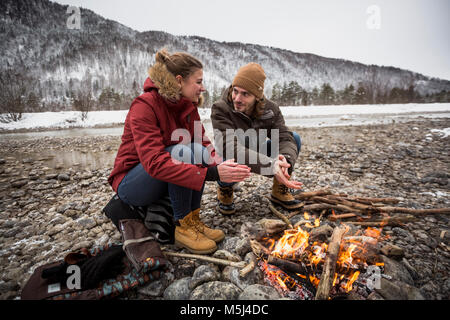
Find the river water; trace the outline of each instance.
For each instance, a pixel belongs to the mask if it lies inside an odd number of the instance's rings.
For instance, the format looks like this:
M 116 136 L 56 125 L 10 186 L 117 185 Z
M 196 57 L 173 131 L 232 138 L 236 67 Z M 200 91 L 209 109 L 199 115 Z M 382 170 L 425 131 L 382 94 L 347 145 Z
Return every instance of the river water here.
M 376 114 L 369 114 L 329 115 L 322 116 L 322 115 L 298 117 L 285 117 L 285 122 L 288 127 L 295 128 L 333 127 L 338 126 L 356 126 L 376 124 L 389 124 L 395 122 L 405 122 L 413 120 L 436 118 L 450 118 L 450 112 L 430 112 L 426 113 Z M 117 136 L 121 136 L 123 132 L 123 126 L 117 126 L 113 127 L 79 128 L 68 129 L 52 130 L 17 133 L 0 133 L 0 140 L 11 139 L 32 139 L 46 137 L 58 137 L 62 138 L 71 137 L 94 136 L 103 136 L 108 135 Z M 207 119 L 202 121 L 208 136 L 211 136 L 213 131 L 210 119 Z
M 432 112 L 430 113 L 392 114 L 330 115 L 326 116 L 294 117 L 286 117 L 285 120 L 287 126 L 291 128 L 310 128 L 325 127 L 348 126 L 357 126 L 375 124 L 388 124 L 411 121 L 412 120 L 423 120 L 433 118 L 450 118 L 450 112 Z M 37 153 L 2 155 L 0 157 L 12 156 L 21 162 L 29 158 L 43 162 L 43 164 L 51 168 L 61 169 L 70 168 L 87 168 L 93 170 L 107 166 L 112 168 L 117 150 L 99 151 L 91 151 L 87 150 L 79 151 L 72 150 L 63 152 L 50 150 L 43 150 Z M 123 132 L 123 126 L 117 126 L 113 127 L 89 128 L 79 128 L 33 132 L 17 133 L 4 133 L 0 134 L 0 142 L 6 142 L 11 140 L 34 139 L 49 137 L 64 138 L 94 136 L 115 136 L 119 138 Z M 213 138 L 213 132 L 210 119 L 202 121 L 208 137 Z

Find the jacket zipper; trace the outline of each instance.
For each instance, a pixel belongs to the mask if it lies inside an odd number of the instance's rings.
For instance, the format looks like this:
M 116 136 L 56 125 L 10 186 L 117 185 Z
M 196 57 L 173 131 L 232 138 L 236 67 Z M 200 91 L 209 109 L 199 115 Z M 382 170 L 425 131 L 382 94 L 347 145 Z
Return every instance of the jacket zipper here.
M 237 114 L 237 115 L 242 117 L 243 116 L 245 120 L 246 120 L 250 123 L 250 127 L 253 127 L 253 122 L 251 118 L 249 117 L 244 113 L 234 110 L 231 111 L 236 114 Z

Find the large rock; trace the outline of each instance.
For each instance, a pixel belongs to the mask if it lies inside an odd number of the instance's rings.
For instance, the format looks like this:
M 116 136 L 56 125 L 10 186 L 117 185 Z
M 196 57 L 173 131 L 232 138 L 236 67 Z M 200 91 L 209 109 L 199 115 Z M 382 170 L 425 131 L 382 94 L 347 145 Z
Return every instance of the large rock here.
M 244 222 L 241 226 L 240 230 L 240 234 L 242 238 L 247 239 L 259 239 L 265 236 L 266 232 L 262 225 L 258 223 L 246 222 Z
M 213 282 L 208 282 L 201 285 L 195 288 L 191 293 L 189 297 L 190 300 L 237 300 L 242 290 L 233 284 L 228 282 L 212 281 Z
M 272 287 L 258 284 L 254 284 L 254 285 L 247 286 L 239 296 L 238 300 L 272 300 L 281 299 L 282 297 L 277 291 L 277 290 Z
M 384 299 L 389 300 L 426 300 L 420 291 L 420 290 L 414 287 L 403 282 L 394 280 L 392 281 L 387 280 L 384 278 L 380 278 L 380 287 L 374 290 L 381 295 Z
M 69 175 L 64 173 L 60 173 L 57 177 L 58 180 L 61 181 L 68 181 L 70 180 L 70 176 Z
M 251 251 L 251 249 L 250 242 L 248 238 L 243 238 L 245 239 L 240 239 L 236 244 L 235 251 L 238 255 L 242 257 L 244 256 Z
M 381 256 L 384 263 L 384 274 L 390 276 L 394 280 L 398 280 L 406 283 L 410 285 L 414 285 L 414 283 L 413 279 L 408 270 L 401 262 L 398 262 L 385 256 Z
M 185 300 L 189 299 L 189 298 L 191 291 L 189 288 L 189 283 L 191 279 L 191 277 L 186 277 L 175 281 L 165 289 L 163 296 L 165 300 Z
M 208 265 L 201 265 L 195 270 L 193 275 L 188 284 L 190 290 L 192 290 L 198 286 L 204 283 L 219 280 L 220 278 L 220 273 L 210 266 Z
M 239 240 L 239 237 L 226 237 L 222 242 L 218 244 L 218 249 L 221 250 L 225 250 L 229 252 L 234 252 L 234 249 L 238 240 Z
M 159 279 L 152 281 L 151 282 L 146 284 L 138 289 L 137 292 L 145 297 L 151 297 L 149 298 L 159 297 L 163 296 L 164 292 L 168 285 L 168 284 L 174 280 L 174 276 L 173 273 L 169 272 L 163 272 L 165 273 L 161 273 L 161 275 Z

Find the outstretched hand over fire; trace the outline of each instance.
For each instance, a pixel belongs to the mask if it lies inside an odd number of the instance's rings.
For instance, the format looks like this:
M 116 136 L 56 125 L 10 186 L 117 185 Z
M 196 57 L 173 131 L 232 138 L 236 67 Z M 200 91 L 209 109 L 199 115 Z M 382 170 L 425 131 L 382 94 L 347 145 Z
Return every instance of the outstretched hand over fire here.
M 279 155 L 278 159 L 275 161 L 274 166 L 274 176 L 277 180 L 280 183 L 291 189 L 301 189 L 303 185 L 301 182 L 297 181 L 293 181 L 289 180 L 290 176 L 288 172 L 288 168 L 291 166 L 283 155 Z

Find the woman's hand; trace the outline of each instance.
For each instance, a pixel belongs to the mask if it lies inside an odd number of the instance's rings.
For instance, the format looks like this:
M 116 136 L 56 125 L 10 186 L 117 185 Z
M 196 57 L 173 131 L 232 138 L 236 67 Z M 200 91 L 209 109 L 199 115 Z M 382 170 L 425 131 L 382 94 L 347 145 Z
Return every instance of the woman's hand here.
M 244 180 L 250 177 L 251 173 L 250 174 L 251 169 L 247 166 L 234 162 L 234 159 L 230 159 L 223 162 L 217 166 L 219 176 L 221 182 L 231 183 L 232 182 L 239 182 Z

